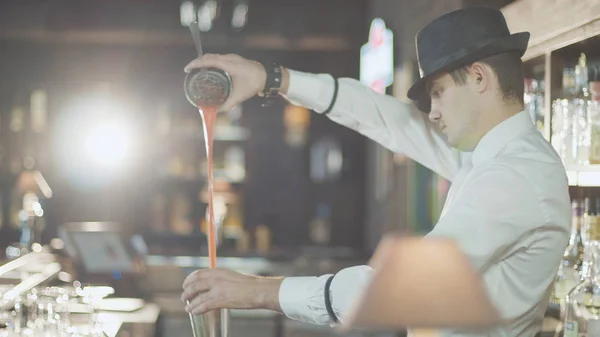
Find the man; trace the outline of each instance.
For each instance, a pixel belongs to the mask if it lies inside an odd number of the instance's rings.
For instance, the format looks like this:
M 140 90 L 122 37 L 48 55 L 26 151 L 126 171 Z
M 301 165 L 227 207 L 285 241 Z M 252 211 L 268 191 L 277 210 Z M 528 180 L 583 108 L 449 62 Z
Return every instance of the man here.
M 470 7 L 446 14 L 430 23 L 417 34 L 416 41 L 421 76 L 407 93 L 426 114 L 415 111 L 391 97 L 375 93 L 354 79 L 336 79 L 324 74 L 312 74 L 281 68 L 281 79 L 271 68 L 235 55 L 207 55 L 191 62 L 185 71 L 197 67 L 212 66 L 224 69 L 233 77 L 233 92 L 222 111 L 253 96 L 278 92 L 291 101 L 327 115 L 334 121 L 353 129 L 395 151 L 409 156 L 453 182 L 439 221 L 428 236 L 454 239 L 480 274 L 492 301 L 507 323 L 486 332 L 444 331 L 443 336 L 534 336 L 540 329 L 555 274 L 568 241 L 571 212 L 566 175 L 560 159 L 549 144 L 535 128 L 523 105 L 524 83 L 521 58 L 526 49 L 530 33 L 510 34 L 502 13 L 494 9 Z M 336 274 L 316 277 L 263 278 L 239 274 L 226 270 L 199 270 L 186 277 L 182 299 L 190 302 L 186 308 L 195 314 L 218 308 L 264 308 L 282 312 L 291 318 L 319 324 L 329 324 L 342 320 L 352 301 L 368 281 L 371 270 L 365 265 L 342 270 Z

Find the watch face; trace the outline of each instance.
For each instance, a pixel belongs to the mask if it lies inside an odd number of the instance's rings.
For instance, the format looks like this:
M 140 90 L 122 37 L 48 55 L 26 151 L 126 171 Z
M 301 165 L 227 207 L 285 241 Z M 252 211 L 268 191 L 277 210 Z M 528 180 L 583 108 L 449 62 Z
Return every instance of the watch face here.
M 282 77 L 281 70 L 280 66 L 276 65 L 272 65 L 272 67 L 267 72 L 267 81 L 264 93 L 266 97 L 272 97 L 277 95 L 281 86 Z
M 216 107 L 224 103 L 230 94 L 232 87 L 232 82 L 230 76 L 225 72 L 219 69 L 213 68 L 202 68 L 195 69 L 186 75 L 184 88 L 186 97 L 191 104 L 199 108 Z

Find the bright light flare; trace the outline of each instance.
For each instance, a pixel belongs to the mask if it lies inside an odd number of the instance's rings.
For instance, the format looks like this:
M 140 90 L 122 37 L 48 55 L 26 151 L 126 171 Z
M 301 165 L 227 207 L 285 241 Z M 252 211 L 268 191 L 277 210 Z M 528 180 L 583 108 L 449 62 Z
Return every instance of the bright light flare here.
M 90 161 L 108 169 L 115 169 L 119 167 L 126 161 L 128 156 L 132 154 L 132 145 L 131 132 L 125 123 L 121 123 L 113 121 L 96 126 L 91 130 L 83 144 L 86 155 Z
M 67 106 L 62 115 L 58 118 L 55 133 L 58 158 L 57 162 L 63 172 L 71 183 L 85 189 L 103 186 L 125 174 L 136 160 L 138 148 L 136 125 L 131 119 L 132 107 L 122 102 L 118 102 L 105 95 L 99 96 L 92 95 L 79 98 Z

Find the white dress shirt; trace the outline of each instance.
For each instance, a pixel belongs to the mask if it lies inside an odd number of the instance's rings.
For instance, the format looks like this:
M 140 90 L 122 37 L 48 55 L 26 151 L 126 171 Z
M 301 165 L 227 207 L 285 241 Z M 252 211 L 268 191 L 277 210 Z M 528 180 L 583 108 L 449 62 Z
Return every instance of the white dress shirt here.
M 481 139 L 473 152 L 461 152 L 449 146 L 444 138 L 428 120 L 426 114 L 415 110 L 392 97 L 375 93 L 355 79 L 343 78 L 339 80 L 338 98 L 329 118 L 374 140 L 392 151 L 405 154 L 452 182 L 441 216 L 435 227 L 426 237 L 442 237 L 454 239 L 480 273 L 491 299 L 507 323 L 491 331 L 475 333 L 445 330 L 438 333 L 443 336 L 494 336 L 534 336 L 540 329 L 555 275 L 569 239 L 571 210 L 566 173 L 560 159 L 551 146 L 535 128 L 528 114 L 521 112 L 496 126 Z M 287 277 L 280 286 L 279 301 L 283 312 L 290 318 L 316 324 L 332 324 L 324 305 L 324 285 L 329 275 L 317 277 Z M 321 113 L 326 110 L 332 99 L 334 88 L 332 76 L 291 71 L 287 97 L 290 101 Z M 356 296 L 369 280 L 371 269 L 367 266 L 357 266 L 341 270 L 333 279 L 330 291 L 333 309 L 341 320 Z

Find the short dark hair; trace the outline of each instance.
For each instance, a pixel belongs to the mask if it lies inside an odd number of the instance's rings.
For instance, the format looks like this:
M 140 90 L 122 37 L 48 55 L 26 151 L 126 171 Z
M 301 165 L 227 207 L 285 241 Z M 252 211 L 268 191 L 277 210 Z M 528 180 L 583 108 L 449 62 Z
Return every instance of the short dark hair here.
M 524 81 L 523 64 L 519 52 L 507 52 L 488 57 L 478 61 L 490 66 L 497 76 L 502 96 L 504 100 L 514 100 L 523 104 L 524 92 Z M 457 86 L 466 84 L 468 71 L 468 65 L 449 72 Z

